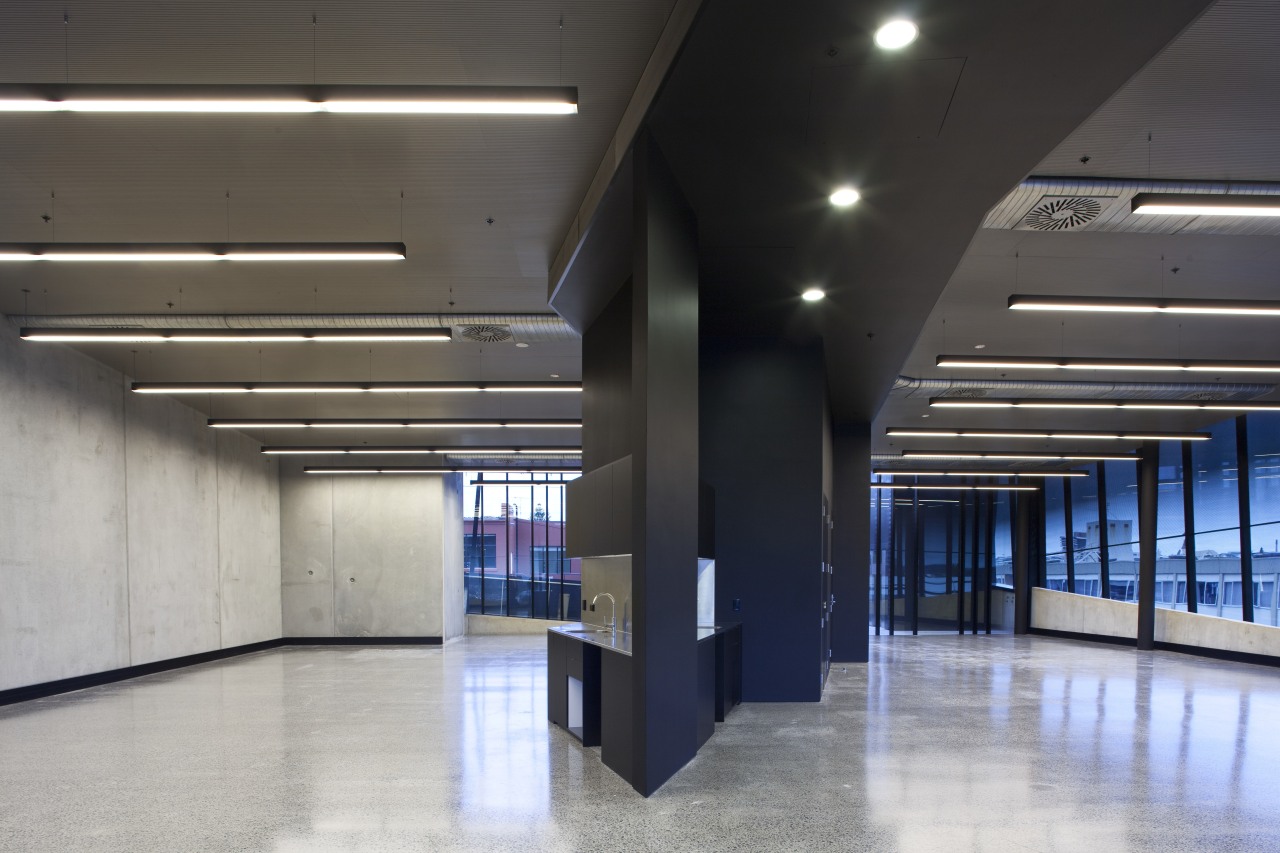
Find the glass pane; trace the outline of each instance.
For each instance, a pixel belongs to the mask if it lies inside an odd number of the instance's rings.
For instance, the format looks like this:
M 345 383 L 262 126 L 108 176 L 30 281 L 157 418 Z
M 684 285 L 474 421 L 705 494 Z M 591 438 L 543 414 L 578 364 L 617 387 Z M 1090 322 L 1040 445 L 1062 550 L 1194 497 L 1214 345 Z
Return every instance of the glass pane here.
M 1096 473 L 1096 465 L 1089 465 L 1081 470 L 1088 470 L 1088 477 L 1073 478 L 1071 482 L 1073 521 L 1070 545 L 1074 550 L 1076 586 L 1072 591 L 1078 594 L 1100 596 L 1100 557 L 1098 549 L 1098 479 Z
M 1138 518 L 1137 509 L 1137 464 L 1126 461 L 1106 461 L 1106 514 L 1110 585 L 1109 598 L 1121 601 L 1137 601 Z M 1108 597 L 1108 591 L 1103 590 L 1103 595 Z
M 1277 626 L 1277 603 L 1274 591 L 1280 578 L 1280 420 L 1254 413 L 1248 416 L 1249 484 L 1253 560 L 1254 600 L 1254 622 Z
M 1242 610 L 1239 604 L 1228 605 L 1225 600 L 1226 584 L 1231 581 L 1239 582 L 1240 560 L 1240 545 L 1236 457 L 1235 420 L 1226 420 L 1210 427 L 1211 441 L 1193 442 L 1195 536 L 1198 612 L 1228 618 L 1241 618 Z

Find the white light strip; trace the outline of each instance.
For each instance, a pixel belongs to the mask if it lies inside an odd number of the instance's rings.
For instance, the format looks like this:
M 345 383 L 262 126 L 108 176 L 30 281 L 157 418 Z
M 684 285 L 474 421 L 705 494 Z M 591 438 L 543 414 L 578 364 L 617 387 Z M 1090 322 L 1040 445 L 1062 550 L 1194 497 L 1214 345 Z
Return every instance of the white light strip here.
M 1023 439 L 1108 440 L 1151 440 L 1206 441 L 1212 437 L 1207 433 L 1170 433 L 1164 434 L 1128 432 L 1109 433 L 1077 431 L 1063 431 L 1059 432 L 1022 430 L 917 429 L 890 427 L 885 430 L 886 436 L 919 437 L 998 438 Z
M 1091 409 L 1176 410 L 1202 410 L 1252 412 L 1280 411 L 1280 403 L 1200 401 L 1120 400 L 1115 401 L 1099 400 L 1047 399 L 1004 399 L 930 398 L 929 407 L 948 408 L 1017 408 L 1040 409 Z
M 939 451 L 928 450 L 914 451 L 903 450 L 902 457 L 906 459 L 976 459 L 1082 461 L 1137 461 L 1139 457 L 1131 454 L 1063 454 L 1041 453 Z
M 149 262 L 172 263 L 239 261 L 301 262 L 314 261 L 397 261 L 405 260 L 405 255 L 391 252 L 335 252 L 313 251 L 285 252 L 230 252 L 226 253 L 206 252 L 179 252 L 129 251 L 123 243 L 121 250 L 113 252 L 74 252 L 64 251 L 26 252 L 0 251 L 0 262 L 117 262 L 140 263 Z
M 518 458 L 522 455 L 553 456 L 563 456 L 567 458 L 580 458 L 582 450 L 573 448 L 521 448 L 487 447 L 465 448 L 458 447 L 448 448 L 428 448 L 393 446 L 312 447 L 300 446 L 287 447 L 283 446 L 263 446 L 260 452 L 270 455 L 308 455 L 315 454 L 338 455 L 453 455 L 463 456 L 490 455 L 494 456 L 512 454 Z
M 998 477 L 1002 476 L 1025 477 L 1087 477 L 1090 473 L 1082 471 L 1032 471 L 1010 470 L 1001 471 L 981 470 L 935 470 L 929 471 L 882 469 L 877 469 L 871 472 L 875 475 L 888 476 L 948 476 L 963 477 L 967 476 L 984 477 Z
M 48 113 L 55 112 L 91 113 L 191 114 L 279 114 L 292 115 L 326 113 L 352 115 L 495 115 L 499 116 L 572 115 L 579 111 L 574 95 L 548 98 L 473 98 L 449 97 L 427 98 L 372 98 L 311 100 L 303 97 L 274 98 L 198 97 L 70 97 L 63 99 L 31 97 L 0 97 L 0 112 Z M 166 86 L 132 87 L 137 92 L 162 93 Z M 77 91 L 89 91 L 91 86 L 67 87 Z
M 928 491 L 982 490 L 1005 491 L 1039 491 L 1041 487 L 1035 486 L 1001 485 L 919 485 L 897 484 L 871 483 L 870 487 L 874 489 Z
M 1280 316 L 1280 302 L 1260 300 L 1152 299 L 1116 297 L 1031 296 L 1015 294 L 1009 297 L 1008 306 L 1009 310 L 1033 311 L 1148 314 L 1219 315 L 1242 316 Z
M 1215 360 L 1140 359 L 1136 360 L 1114 359 L 1028 357 L 1024 358 L 1005 356 L 969 356 L 939 355 L 936 361 L 937 367 L 950 368 L 1004 369 L 1067 370 L 1106 370 L 1172 372 L 1207 372 L 1220 373 L 1233 372 L 1280 373 L 1280 362 Z
M 474 473 L 478 471 L 475 467 L 442 467 L 371 467 L 363 468 L 307 467 L 303 469 L 306 474 L 326 475 L 369 474 L 379 475 L 388 474 L 435 474 L 469 472 Z M 520 469 L 511 473 L 495 469 L 485 469 L 482 473 L 561 474 L 580 474 L 580 468 L 558 468 Z M 525 481 L 532 485 L 544 485 L 547 483 L 536 481 Z
M 569 385 L 560 386 L 540 385 L 521 386 L 516 384 L 474 385 L 447 382 L 395 383 L 348 383 L 329 382 L 292 384 L 281 382 L 247 382 L 243 383 L 192 384 L 168 383 L 133 383 L 132 390 L 136 393 L 161 394 L 321 394 L 388 393 L 410 394 L 427 393 L 581 393 L 581 386 Z
M 1280 196 L 1268 196 L 1213 194 L 1139 193 L 1131 201 L 1131 213 L 1139 215 L 1214 216 L 1275 217 L 1280 216 Z
M 293 420 L 209 419 L 208 426 L 215 428 L 247 429 L 466 429 L 581 429 L 581 423 L 565 422 L 549 422 L 449 421 L 413 420 L 405 421 L 370 419 L 366 420 Z

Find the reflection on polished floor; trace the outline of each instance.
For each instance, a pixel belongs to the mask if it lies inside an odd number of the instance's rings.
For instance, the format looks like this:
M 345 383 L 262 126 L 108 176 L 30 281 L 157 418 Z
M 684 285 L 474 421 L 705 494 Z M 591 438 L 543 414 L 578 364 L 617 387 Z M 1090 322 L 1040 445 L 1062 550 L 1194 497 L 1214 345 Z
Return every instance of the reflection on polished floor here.
M 1274 792 L 1280 783 L 1280 672 L 1267 668 L 1049 639 L 929 636 L 872 638 L 871 667 L 837 667 L 822 704 L 742 705 L 690 765 L 647 801 L 545 719 L 545 642 L 540 638 L 474 638 L 445 648 L 287 648 L 0 709 L 0 851 L 223 851 L 793 850 L 944 851 L 1280 851 Z

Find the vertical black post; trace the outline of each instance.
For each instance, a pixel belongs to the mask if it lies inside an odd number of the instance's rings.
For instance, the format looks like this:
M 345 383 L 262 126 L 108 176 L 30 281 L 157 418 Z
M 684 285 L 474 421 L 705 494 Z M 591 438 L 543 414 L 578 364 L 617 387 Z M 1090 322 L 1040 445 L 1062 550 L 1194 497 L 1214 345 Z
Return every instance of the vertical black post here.
M 946 504 L 945 563 L 945 594 L 951 594 L 953 590 L 952 575 L 953 564 L 952 553 L 954 543 L 953 536 L 953 512 L 951 504 Z
M 919 491 L 913 489 L 913 518 L 914 530 L 912 572 L 908 603 L 910 615 L 911 630 L 913 635 L 918 635 L 919 625 L 919 605 L 923 557 L 924 535 L 924 525 L 920 510 Z
M 504 514 L 504 548 L 507 558 L 504 570 L 504 599 L 502 616 L 512 616 L 511 602 L 512 580 L 511 574 L 513 557 L 516 553 L 511 542 L 511 529 L 512 507 L 510 500 L 510 486 L 506 486 L 503 491 L 506 502 L 506 510 Z M 518 544 L 518 528 L 517 530 L 517 546 Z
M 1249 464 L 1247 430 L 1247 415 L 1241 414 L 1236 419 L 1236 440 L 1237 492 L 1239 505 L 1241 597 L 1243 622 L 1254 622 L 1250 493 L 1249 484 Z
M 1014 634 L 1025 634 L 1029 632 L 1031 607 L 1031 588 L 1033 584 L 1033 562 L 1031 558 L 1032 544 L 1032 492 L 1009 492 L 1009 496 L 1012 506 L 1012 520 L 1014 528 L 1013 543 L 1013 574 L 1015 601 L 1015 617 Z
M 1184 537 L 1184 548 L 1186 564 L 1186 591 L 1188 612 L 1196 613 L 1198 609 L 1198 586 L 1196 576 L 1196 548 L 1195 533 L 1194 488 L 1197 478 L 1197 473 L 1194 465 L 1192 445 L 1190 441 L 1183 441 L 1181 451 L 1183 482 Z
M 1154 650 L 1157 514 L 1158 487 L 1159 441 L 1148 440 L 1143 442 L 1140 450 L 1138 499 L 1139 555 L 1137 648 L 1141 650 Z
M 966 550 L 966 516 L 968 493 L 961 493 L 959 508 L 957 562 L 957 601 L 956 614 L 958 634 L 963 635 L 965 631 L 964 610 L 964 604 L 966 588 L 965 580 Z
M 1096 463 L 1097 468 L 1099 543 L 1100 597 L 1111 599 L 1111 594 L 1109 571 L 1109 534 L 1107 522 L 1106 462 L 1100 461 Z
M 996 511 L 996 491 L 988 492 L 987 513 L 987 532 L 984 595 L 984 605 L 985 633 L 989 635 L 992 629 L 992 596 L 994 583 L 995 561 L 994 553 L 995 543 Z
M 981 532 L 981 512 L 983 492 L 975 491 L 973 497 L 972 552 L 970 606 L 970 613 L 971 631 L 974 635 L 978 634 L 978 602 L 980 569 L 979 571 Z
M 898 539 L 901 534 L 901 526 L 898 522 L 898 518 L 896 490 L 890 490 L 889 547 L 888 555 L 889 559 L 887 593 L 887 620 L 888 632 L 891 637 L 895 634 L 895 623 L 896 605 L 895 600 L 897 580 L 898 550 Z
M 1065 530 L 1064 545 L 1064 552 L 1067 576 L 1066 585 L 1066 591 L 1075 593 L 1074 525 L 1073 520 L 1071 477 L 1062 478 L 1063 486 L 1064 526 Z
M 883 556 L 883 536 L 882 497 L 885 489 L 876 489 L 875 510 L 875 587 L 874 604 L 875 632 L 878 637 L 881 633 L 881 605 L 883 578 L 882 570 Z

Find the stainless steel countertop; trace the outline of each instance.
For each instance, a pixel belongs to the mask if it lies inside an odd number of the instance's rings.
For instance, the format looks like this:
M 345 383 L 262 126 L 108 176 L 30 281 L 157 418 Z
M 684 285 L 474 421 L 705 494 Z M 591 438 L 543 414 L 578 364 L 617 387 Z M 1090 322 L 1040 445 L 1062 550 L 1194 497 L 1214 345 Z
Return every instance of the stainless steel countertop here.
M 548 631 L 555 632 L 567 637 L 579 640 L 630 656 L 632 652 L 632 634 L 620 631 L 612 632 L 608 629 L 580 622 L 548 627 Z M 696 638 L 699 643 L 723 632 L 734 625 L 718 626 L 698 626 Z
M 621 631 L 613 632 L 606 628 L 583 624 L 579 622 L 549 627 L 547 631 L 557 633 L 573 639 L 580 640 L 594 645 L 630 656 L 632 652 L 632 635 Z

